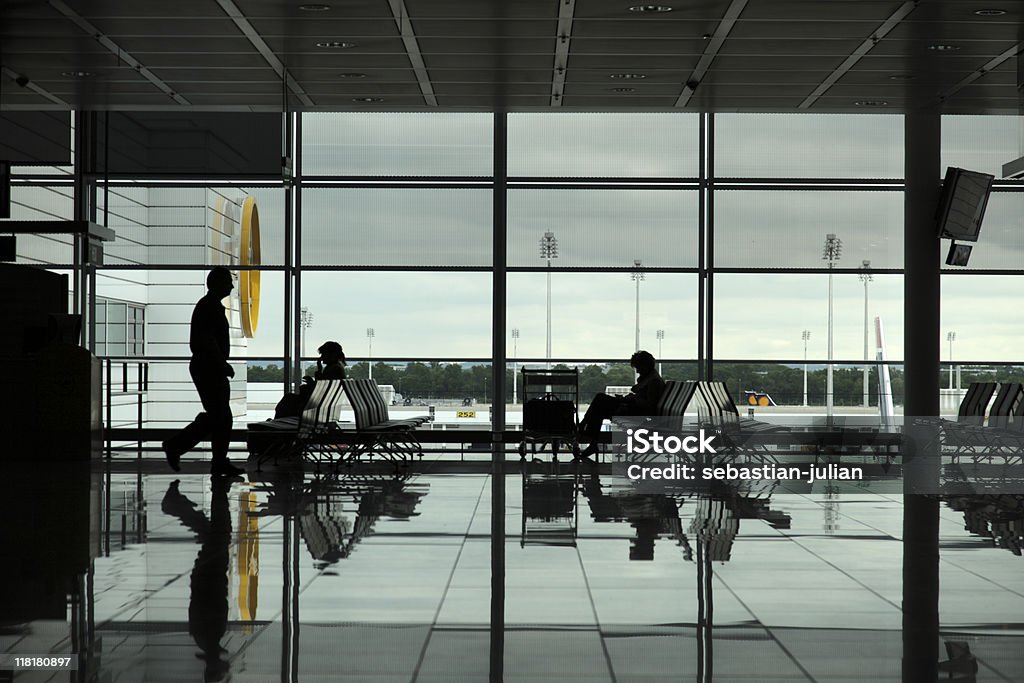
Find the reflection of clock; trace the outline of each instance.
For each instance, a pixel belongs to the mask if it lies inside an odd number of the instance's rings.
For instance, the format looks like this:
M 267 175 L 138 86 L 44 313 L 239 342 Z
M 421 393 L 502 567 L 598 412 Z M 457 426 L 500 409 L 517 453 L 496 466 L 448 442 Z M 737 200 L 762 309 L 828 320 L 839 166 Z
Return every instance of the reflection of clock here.
M 240 257 L 239 265 L 244 266 L 261 266 L 259 218 L 255 199 L 251 195 L 243 201 L 242 212 Z M 258 325 L 260 296 L 260 271 L 244 269 L 240 270 L 240 301 L 242 330 L 245 337 L 253 339 Z

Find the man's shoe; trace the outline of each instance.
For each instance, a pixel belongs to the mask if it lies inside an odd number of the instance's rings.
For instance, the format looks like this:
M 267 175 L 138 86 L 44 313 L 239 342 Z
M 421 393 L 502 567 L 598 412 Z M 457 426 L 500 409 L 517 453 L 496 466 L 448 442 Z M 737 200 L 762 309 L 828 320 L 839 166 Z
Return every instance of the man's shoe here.
M 245 470 L 234 466 L 227 460 L 214 462 L 211 467 L 211 475 L 217 476 L 240 477 L 245 474 Z
M 180 465 L 181 453 L 170 446 L 168 440 L 161 443 L 163 451 L 168 464 L 174 472 L 180 472 Z

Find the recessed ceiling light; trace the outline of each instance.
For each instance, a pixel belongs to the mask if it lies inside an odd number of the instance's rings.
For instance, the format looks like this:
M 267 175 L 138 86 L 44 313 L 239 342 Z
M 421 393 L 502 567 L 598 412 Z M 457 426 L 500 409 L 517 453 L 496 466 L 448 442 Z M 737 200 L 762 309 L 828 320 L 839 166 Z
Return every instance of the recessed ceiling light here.
M 94 76 L 95 74 L 92 72 L 81 70 L 62 71 L 61 75 L 68 78 L 89 78 Z
M 975 15 L 982 16 L 1001 16 L 1006 14 L 1006 10 L 991 8 L 993 9 L 980 9 L 973 12 Z
M 347 79 L 351 79 L 366 78 L 367 74 L 363 73 L 351 72 L 344 73 L 339 73 L 338 76 L 340 78 Z
M 664 13 L 672 11 L 674 7 L 662 5 L 638 5 L 636 6 L 631 6 L 628 8 L 630 12 L 639 13 Z
M 331 5 L 322 4 L 303 4 L 298 6 L 299 10 L 307 12 L 322 12 L 331 10 Z
M 636 92 L 637 88 L 625 87 L 621 87 L 619 88 L 613 88 L 609 89 L 610 92 L 619 93 L 631 93 Z
M 856 106 L 869 107 L 881 107 L 888 106 L 889 102 L 882 100 L 861 100 L 854 103 Z
M 928 46 L 928 50 L 939 51 L 954 51 L 961 50 L 959 46 L 948 44 L 934 44 Z
M 316 43 L 316 47 L 327 49 L 345 49 L 357 47 L 357 43 L 342 41 L 321 41 Z
M 644 79 L 648 76 L 646 74 L 638 73 L 614 73 L 609 75 L 610 78 L 615 79 L 620 79 L 627 80 L 631 79 L 635 80 Z
M 384 98 L 372 97 L 358 97 L 352 99 L 353 102 L 364 103 L 379 103 L 384 102 Z

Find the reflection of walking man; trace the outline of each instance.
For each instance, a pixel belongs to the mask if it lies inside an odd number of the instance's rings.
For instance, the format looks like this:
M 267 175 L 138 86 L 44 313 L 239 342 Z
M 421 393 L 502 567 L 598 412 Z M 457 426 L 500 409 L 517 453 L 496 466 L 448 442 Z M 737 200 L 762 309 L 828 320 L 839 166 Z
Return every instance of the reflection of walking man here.
M 190 347 L 192 358 L 189 365 L 189 371 L 205 411 L 198 414 L 192 423 L 162 444 L 169 465 L 175 471 L 180 471 L 180 457 L 208 437 L 211 443 L 212 455 L 211 473 L 215 475 L 239 475 L 244 471 L 231 465 L 227 457 L 232 421 L 229 378 L 235 375 L 228 361 L 230 349 L 228 323 L 222 301 L 234 288 L 231 271 L 223 267 L 214 267 L 207 276 L 208 293 L 196 304 L 191 318 Z
M 164 513 L 175 517 L 198 537 L 201 547 L 197 555 L 191 575 L 191 592 L 188 611 L 189 632 L 203 653 L 196 655 L 205 662 L 204 680 L 209 682 L 225 680 L 230 664 L 225 658 L 226 651 L 220 644 L 226 632 L 228 617 L 228 583 L 229 549 L 232 532 L 227 495 L 231 484 L 230 479 L 219 477 L 212 480 L 211 513 L 209 519 L 184 495 L 180 493 L 178 479 L 172 482 L 163 498 L 161 508 Z

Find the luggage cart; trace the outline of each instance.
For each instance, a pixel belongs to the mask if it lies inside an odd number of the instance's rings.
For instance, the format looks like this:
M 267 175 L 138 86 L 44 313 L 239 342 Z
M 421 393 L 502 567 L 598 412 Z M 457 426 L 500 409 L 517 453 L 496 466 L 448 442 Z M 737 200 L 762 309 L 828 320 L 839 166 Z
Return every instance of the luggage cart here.
M 578 437 L 579 375 L 577 369 L 531 369 L 523 368 L 522 374 L 523 418 L 523 434 L 519 449 L 520 457 L 525 460 L 528 449 L 533 456 L 543 451 L 545 444 L 551 448 L 553 461 L 557 461 L 558 452 L 562 449 L 570 451 L 574 459 L 579 459 L 580 450 Z

